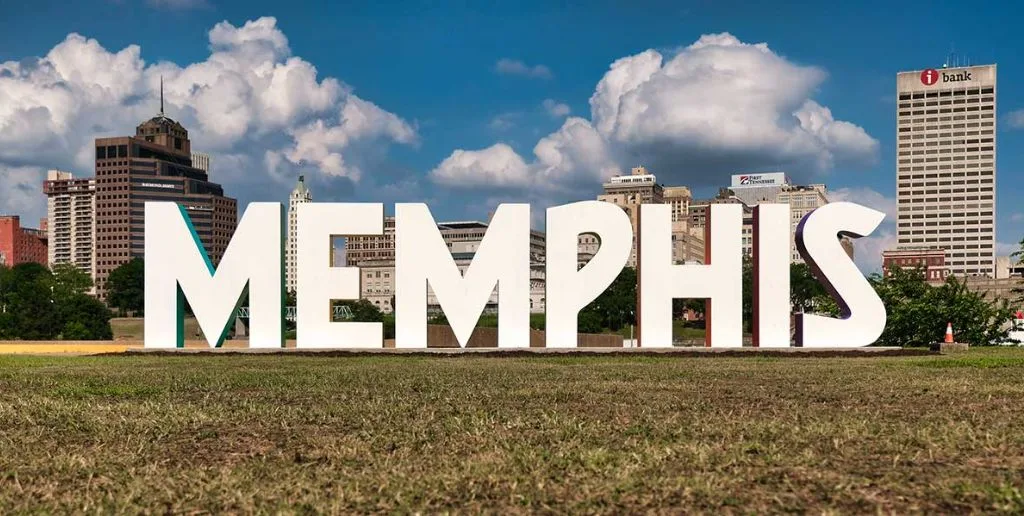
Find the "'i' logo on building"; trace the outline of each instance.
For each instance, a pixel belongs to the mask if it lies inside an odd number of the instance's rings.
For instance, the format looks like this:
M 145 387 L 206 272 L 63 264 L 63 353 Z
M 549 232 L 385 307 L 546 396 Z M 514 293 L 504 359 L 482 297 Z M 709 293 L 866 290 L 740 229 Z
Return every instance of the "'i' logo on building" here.
M 922 83 L 927 86 L 935 84 L 939 79 L 939 73 L 934 69 L 928 69 L 923 71 L 922 72 L 920 77 Z

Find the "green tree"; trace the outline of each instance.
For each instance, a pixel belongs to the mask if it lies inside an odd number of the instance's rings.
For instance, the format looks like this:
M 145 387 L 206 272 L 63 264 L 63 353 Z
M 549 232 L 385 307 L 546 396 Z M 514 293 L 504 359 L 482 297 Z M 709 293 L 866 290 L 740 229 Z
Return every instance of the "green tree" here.
M 742 266 L 742 312 L 743 328 L 745 333 L 751 332 L 753 321 L 753 264 L 750 256 L 744 256 Z
M 821 303 L 822 299 L 829 296 L 823 285 L 814 275 L 809 267 L 803 263 L 793 263 L 790 267 L 791 303 L 795 312 L 811 312 Z
M 888 316 L 886 327 L 878 342 L 879 345 L 908 347 L 929 345 L 943 339 L 947 323 L 952 323 L 958 341 L 978 346 L 993 345 L 1004 342 L 1008 339 L 1009 325 L 1014 312 L 1006 300 L 991 300 L 985 295 L 969 290 L 965 283 L 951 276 L 941 287 L 929 286 L 921 269 L 909 269 L 892 268 L 886 277 L 876 275 L 871 278 L 873 286 L 885 305 Z
M 13 337 L 10 333 L 12 329 L 11 327 L 13 323 L 8 312 L 7 300 L 10 287 L 11 270 L 5 265 L 0 262 L 0 339 L 8 339 Z
M 23 263 L 3 273 L 1 292 L 3 309 L 0 315 L 0 334 L 5 338 L 32 340 L 50 340 L 56 337 L 62 328 L 59 313 L 53 299 L 53 277 L 49 270 L 37 263 Z
M 617 331 L 625 326 L 636 323 L 636 296 L 637 277 L 635 269 L 626 266 L 619 274 L 609 287 L 591 303 L 581 311 L 578 325 L 582 326 L 584 319 L 584 314 L 588 314 L 586 319 L 587 325 L 599 320 L 600 328 L 605 328 Z
M 100 301 L 88 295 L 79 293 L 63 301 L 59 306 L 63 323 L 61 337 L 66 340 L 109 340 L 113 338 L 110 322 L 112 315 L 110 310 Z
M 351 311 L 353 315 L 351 320 L 355 322 L 379 322 L 383 324 L 383 339 L 392 339 L 395 335 L 395 319 L 393 314 L 389 314 L 385 315 L 376 305 L 365 299 L 358 300 L 344 300 L 334 301 L 332 306 L 347 306 Z M 429 324 L 439 324 L 430 319 Z M 447 324 L 447 320 L 445 322 L 441 324 Z
M 57 264 L 52 267 L 51 271 L 53 279 L 53 294 L 55 302 L 60 303 L 76 295 L 85 294 L 93 285 L 92 280 L 87 273 L 75 266 L 70 264 Z
M 145 272 L 143 259 L 139 258 L 132 259 L 111 272 L 107 281 L 107 300 L 108 304 L 122 312 L 132 312 L 139 316 L 144 312 L 144 294 Z
M 584 310 L 579 313 L 578 318 L 577 329 L 579 333 L 601 333 L 603 329 L 603 324 L 601 316 L 594 311 L 588 310 Z
M 352 322 L 383 322 L 384 318 L 384 314 L 376 305 L 365 299 L 359 299 L 357 300 L 342 300 L 334 301 L 332 306 L 347 306 L 351 311 L 353 315 Z

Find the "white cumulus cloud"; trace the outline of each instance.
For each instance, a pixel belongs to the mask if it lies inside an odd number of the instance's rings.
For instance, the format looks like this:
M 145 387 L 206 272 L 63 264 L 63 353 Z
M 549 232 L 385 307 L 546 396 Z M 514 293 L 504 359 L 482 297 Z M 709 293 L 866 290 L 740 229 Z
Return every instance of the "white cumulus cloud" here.
M 558 132 L 543 139 L 534 150 L 537 159 L 527 162 L 526 172 L 535 179 L 519 182 L 532 188 L 566 189 L 583 177 L 593 185 L 609 173 L 641 161 L 663 181 L 698 186 L 721 185 L 730 173 L 751 168 L 784 169 L 799 179 L 827 173 L 838 165 L 875 163 L 879 143 L 856 124 L 836 119 L 832 112 L 811 97 L 827 76 L 820 68 L 796 64 L 772 52 L 766 44 L 746 44 L 730 34 L 703 35 L 698 41 L 670 56 L 651 49 L 613 62 L 590 98 L 590 119 L 570 118 Z M 538 153 L 546 139 L 558 141 L 557 155 Z M 435 178 L 453 179 L 454 172 L 441 165 L 433 173 Z M 596 156 L 587 152 L 600 148 Z
M 554 118 L 560 118 L 569 115 L 571 111 L 570 107 L 566 104 L 558 102 L 552 99 L 546 99 L 542 102 L 542 106 L 549 115 Z
M 508 145 L 501 142 L 488 148 L 476 151 L 457 150 L 442 162 L 432 173 L 433 178 L 438 182 L 449 185 L 471 187 L 475 186 L 518 187 L 528 186 L 530 175 L 526 162 Z
M 569 117 L 558 131 L 541 139 L 534 148 L 534 160 L 528 163 L 506 143 L 499 143 L 481 150 L 457 150 L 430 172 L 430 176 L 435 182 L 452 187 L 469 187 L 522 188 L 534 190 L 564 191 L 569 192 L 574 184 L 591 183 L 612 174 L 617 170 L 611 162 L 605 142 L 588 121 L 577 117 Z
M 497 61 L 494 68 L 495 72 L 505 75 L 517 75 L 531 78 L 550 79 L 553 75 L 551 71 L 547 66 L 538 64 L 533 66 L 527 65 L 523 61 L 509 58 L 502 58 Z
M 1012 111 L 1005 116 L 1006 120 L 1010 127 L 1014 129 L 1024 129 L 1024 109 L 1020 109 L 1018 110 Z
M 886 217 L 883 224 L 895 224 L 897 219 L 897 203 L 895 198 L 887 196 L 872 189 L 867 187 L 848 187 L 830 191 L 828 195 L 830 201 L 836 202 L 841 201 L 853 202 L 885 213 Z
M 45 168 L 65 168 L 82 177 L 93 174 L 93 138 L 134 133 L 135 126 L 157 113 L 159 85 L 163 78 L 167 114 L 189 129 L 194 150 L 212 153 L 214 180 L 225 183 L 228 194 L 246 198 L 278 199 L 282 184 L 291 184 L 300 170 L 311 180 L 333 181 L 337 177 L 353 182 L 365 179 L 364 171 L 380 159 L 387 144 L 417 145 L 418 137 L 415 125 L 353 93 L 352 89 L 336 78 L 320 78 L 315 65 L 291 53 L 288 40 L 273 17 L 263 17 L 237 26 L 222 21 L 209 30 L 210 54 L 205 60 L 184 65 L 168 62 L 146 63 L 141 46 L 130 45 L 116 52 L 105 49 L 98 40 L 71 33 L 44 56 L 0 63 L 0 173 L 3 179 L 3 206 L 7 210 L 26 205 L 30 215 L 38 215 L 45 206 L 40 189 Z M 189 3 L 164 0 L 164 5 Z

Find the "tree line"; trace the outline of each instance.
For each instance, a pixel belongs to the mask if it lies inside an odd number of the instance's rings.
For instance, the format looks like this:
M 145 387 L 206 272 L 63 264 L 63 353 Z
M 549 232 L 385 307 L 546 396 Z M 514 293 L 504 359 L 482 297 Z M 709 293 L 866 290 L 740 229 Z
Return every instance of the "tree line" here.
M 88 275 L 71 265 L 57 265 L 51 270 L 33 262 L 11 268 L 0 266 L 0 339 L 49 340 L 104 340 L 112 338 L 110 323 L 112 309 L 121 315 L 142 316 L 144 312 L 144 261 L 137 257 L 112 272 L 106 285 L 108 306 L 87 294 L 93 285 Z M 992 345 L 1007 342 L 1015 308 L 1024 303 L 1024 284 L 1013 289 L 1016 299 L 1010 301 L 992 299 L 986 295 L 969 290 L 963 281 L 951 277 L 937 287 L 926 282 L 923 270 L 892 268 L 887 275 L 872 274 L 869 281 L 884 303 L 888 314 L 886 329 L 877 344 L 885 346 L 921 346 L 942 340 L 947 322 L 953 323 L 958 340 L 974 345 Z M 578 330 L 584 333 L 618 332 L 636 322 L 636 270 L 626 267 L 602 294 L 579 313 Z M 805 264 L 792 264 L 790 269 L 791 287 L 790 301 L 794 311 L 837 316 L 840 308 Z M 394 337 L 394 318 L 366 300 L 334 301 L 351 309 L 354 321 L 384 323 L 386 339 Z M 753 274 L 751 261 L 745 259 L 743 269 L 743 317 L 746 333 L 750 332 L 753 312 L 752 295 Z M 685 311 L 702 315 L 705 301 L 697 299 L 678 299 L 673 301 L 673 314 L 679 320 Z M 497 316 L 486 314 L 480 317 L 479 326 L 497 326 Z M 530 327 L 544 329 L 544 314 L 533 314 Z M 435 324 L 448 324 L 443 314 L 437 314 L 429 320 Z M 1024 257 L 1024 243 L 1022 239 L 1021 250 L 1013 254 L 1016 264 Z M 294 304 L 294 293 L 288 293 L 288 304 Z
M 87 293 L 92 288 L 92 280 L 87 274 L 72 265 L 57 265 L 51 270 L 37 263 L 24 263 L 11 268 L 0 266 L 0 339 L 45 340 L 108 340 L 113 338 L 110 322 L 112 315 L 107 306 Z

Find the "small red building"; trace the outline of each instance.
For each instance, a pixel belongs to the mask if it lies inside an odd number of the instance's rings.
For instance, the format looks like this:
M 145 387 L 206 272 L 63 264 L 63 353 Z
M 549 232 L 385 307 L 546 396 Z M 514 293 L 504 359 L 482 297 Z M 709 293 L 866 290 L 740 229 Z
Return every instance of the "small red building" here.
M 23 263 L 35 262 L 45 266 L 48 264 L 48 257 L 47 234 L 39 229 L 21 228 L 19 216 L 0 216 L 0 264 L 10 267 Z
M 895 250 L 883 250 L 883 273 L 888 277 L 892 268 L 897 267 L 901 269 L 915 269 L 919 268 L 924 272 L 926 281 L 930 283 L 943 283 L 950 273 L 945 263 L 946 250 L 939 248 L 900 248 Z

